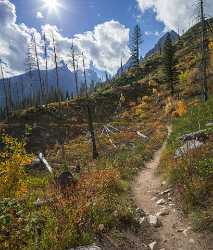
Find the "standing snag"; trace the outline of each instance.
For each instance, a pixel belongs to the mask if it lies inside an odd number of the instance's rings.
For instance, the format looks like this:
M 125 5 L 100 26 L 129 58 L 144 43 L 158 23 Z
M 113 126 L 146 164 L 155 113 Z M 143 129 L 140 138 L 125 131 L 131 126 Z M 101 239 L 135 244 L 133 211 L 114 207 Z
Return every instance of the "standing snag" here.
M 164 81 L 167 82 L 171 92 L 172 97 L 173 96 L 175 92 L 175 80 L 176 76 L 175 61 L 175 51 L 174 47 L 172 43 L 171 35 L 168 33 L 164 46 L 163 51 L 163 65 Z

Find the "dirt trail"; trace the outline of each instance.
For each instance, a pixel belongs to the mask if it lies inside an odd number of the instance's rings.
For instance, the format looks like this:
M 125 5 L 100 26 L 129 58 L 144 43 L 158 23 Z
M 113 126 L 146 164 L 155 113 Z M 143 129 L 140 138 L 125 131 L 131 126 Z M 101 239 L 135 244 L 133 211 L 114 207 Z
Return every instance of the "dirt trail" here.
M 165 141 L 161 149 L 156 152 L 153 157 L 153 160 L 147 163 L 144 170 L 141 171 L 135 181 L 135 183 L 133 186 L 133 192 L 135 197 L 136 203 L 138 207 L 143 209 L 147 215 L 155 215 L 162 209 L 166 208 L 168 215 L 162 216 L 158 216 L 159 220 L 161 223 L 161 227 L 153 227 L 153 236 L 152 234 L 153 241 L 157 242 L 156 250 L 160 249 L 164 250 L 213 250 L 213 244 L 210 240 L 207 235 L 200 234 L 194 233 L 191 229 L 189 222 L 182 217 L 180 212 L 176 207 L 173 200 L 171 192 L 164 194 L 160 193 L 168 189 L 165 185 L 162 185 L 162 181 L 158 175 L 156 175 L 156 170 L 159 165 L 162 152 L 163 152 L 166 146 L 167 141 Z M 157 205 L 156 202 L 163 198 L 165 201 L 165 203 L 161 205 Z M 171 127 L 168 127 L 168 137 L 171 132 Z

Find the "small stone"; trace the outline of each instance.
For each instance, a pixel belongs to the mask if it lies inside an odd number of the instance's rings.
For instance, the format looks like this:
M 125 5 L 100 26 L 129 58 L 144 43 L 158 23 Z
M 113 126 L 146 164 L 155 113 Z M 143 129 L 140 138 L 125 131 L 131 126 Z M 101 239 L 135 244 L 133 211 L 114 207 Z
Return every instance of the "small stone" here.
M 113 213 L 114 218 L 115 217 L 118 217 L 118 211 L 116 209 Z
M 152 250 L 156 250 L 157 248 L 157 242 L 155 241 L 149 244 L 149 248 Z
M 160 226 L 160 223 L 158 217 L 153 215 L 149 215 L 148 217 L 148 221 L 150 225 L 156 227 Z
M 183 233 L 187 238 L 188 234 L 187 236 L 188 231 L 189 231 L 193 228 L 190 227 L 186 227 L 188 228 L 184 230 Z
M 154 201 L 158 198 L 156 197 L 154 197 L 150 200 L 153 201 Z
M 100 224 L 98 227 L 98 230 L 101 232 L 103 232 L 105 228 L 104 224 Z
M 164 195 L 169 193 L 173 190 L 170 188 L 166 190 L 161 192 L 160 195 Z
M 170 209 L 164 208 L 156 214 L 159 218 L 159 216 L 164 216 L 169 215 L 170 211 L 168 210 Z
M 147 222 L 146 217 L 141 217 L 139 220 L 139 224 L 142 225 L 146 223 Z
M 167 185 L 166 184 L 166 181 L 164 181 L 160 184 L 163 186 Z
M 163 199 L 161 199 L 157 201 L 156 204 L 159 205 L 163 205 L 167 202 Z
M 180 233 L 184 231 L 185 230 L 181 228 L 176 231 Z
M 195 244 L 195 240 L 191 238 L 190 240 L 189 238 L 189 243 L 194 244 Z
M 145 216 L 146 215 L 143 209 L 141 208 L 137 208 L 136 210 L 136 214 L 140 216 Z

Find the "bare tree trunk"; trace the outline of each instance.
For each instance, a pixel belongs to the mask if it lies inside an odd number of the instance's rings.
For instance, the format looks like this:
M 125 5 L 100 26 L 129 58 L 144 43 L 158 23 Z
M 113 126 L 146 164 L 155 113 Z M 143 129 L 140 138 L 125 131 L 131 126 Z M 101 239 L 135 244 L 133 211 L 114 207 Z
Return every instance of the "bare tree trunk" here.
M 54 59 L 55 67 L 56 77 L 57 91 L 57 95 L 56 93 L 57 97 L 58 100 L 57 100 L 59 103 L 59 109 L 61 106 L 61 98 L 60 94 L 59 79 L 58 68 L 57 55 L 55 41 L 53 33 L 52 35 L 53 43 Z
M 45 92 L 47 96 L 48 94 L 48 90 L 49 92 L 48 87 L 48 56 L 47 47 L 46 36 L 44 32 L 44 46 L 45 62 Z
M 84 75 L 85 83 L 85 87 L 87 102 L 86 109 L 87 107 L 88 119 L 88 128 L 90 132 L 92 143 L 92 155 L 93 159 L 97 159 L 98 157 L 98 153 L 96 143 L 96 139 L 95 132 L 93 124 L 93 119 L 91 110 L 89 100 L 87 84 L 86 71 L 85 66 L 84 55 L 82 52 L 83 63 Z
M 40 102 L 42 102 L 39 104 L 42 104 L 44 95 L 43 91 L 43 87 L 41 75 L 39 60 L 38 56 L 37 45 L 35 37 L 35 36 L 33 33 L 32 40 L 33 38 L 34 48 L 36 60 L 37 69 L 39 78 L 40 86 L 41 93 L 42 97 Z
M 8 99 L 7 90 L 5 80 L 4 74 L 3 67 L 1 63 L 1 59 L 0 61 L 1 73 L 3 82 L 3 86 L 5 99 L 5 107 L 6 115 L 6 119 L 9 120 L 9 114 Z
M 71 54 L 72 58 L 72 64 L 74 72 L 75 81 L 76 87 L 76 93 L 77 97 L 79 97 L 79 93 L 78 82 L 78 77 L 76 68 L 75 57 L 75 51 L 73 43 L 71 49 L 72 56 Z

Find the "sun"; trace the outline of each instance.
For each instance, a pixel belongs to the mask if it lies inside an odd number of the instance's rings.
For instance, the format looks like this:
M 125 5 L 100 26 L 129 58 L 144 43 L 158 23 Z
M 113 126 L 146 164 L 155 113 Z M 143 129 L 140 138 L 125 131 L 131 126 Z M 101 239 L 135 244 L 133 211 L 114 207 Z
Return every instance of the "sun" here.
M 59 7 L 60 7 L 59 1 L 57 0 L 43 0 L 44 4 L 44 7 L 48 9 L 48 12 L 57 12 Z

